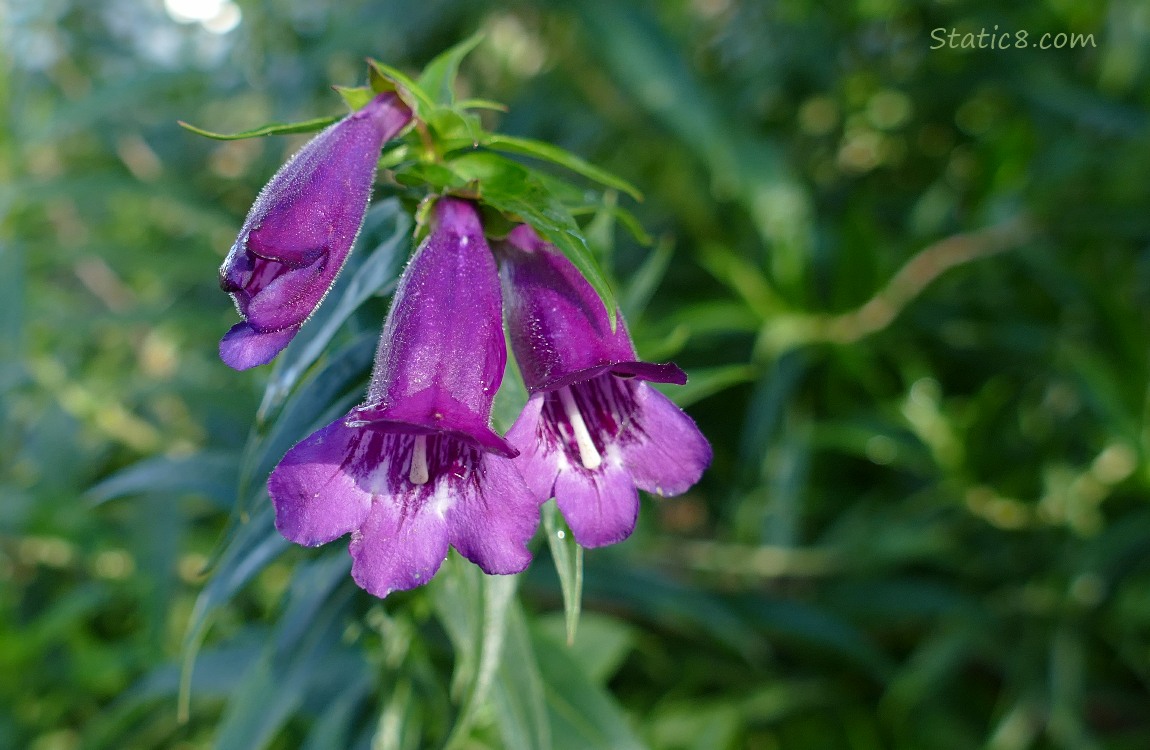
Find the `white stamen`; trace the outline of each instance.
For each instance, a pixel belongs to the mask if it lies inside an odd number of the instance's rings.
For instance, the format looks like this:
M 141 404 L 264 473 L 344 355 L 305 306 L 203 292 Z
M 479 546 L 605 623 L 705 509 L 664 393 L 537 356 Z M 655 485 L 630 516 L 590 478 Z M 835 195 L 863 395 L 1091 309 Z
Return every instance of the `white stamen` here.
M 568 387 L 560 388 L 558 393 L 566 415 L 572 428 L 579 451 L 581 463 L 587 470 L 595 470 L 601 465 L 602 459 L 594 444 L 581 414 Z
M 417 435 L 415 438 L 410 467 L 409 476 L 409 481 L 414 484 L 418 485 L 422 485 L 427 483 L 429 479 L 429 472 L 427 458 L 426 435 Z

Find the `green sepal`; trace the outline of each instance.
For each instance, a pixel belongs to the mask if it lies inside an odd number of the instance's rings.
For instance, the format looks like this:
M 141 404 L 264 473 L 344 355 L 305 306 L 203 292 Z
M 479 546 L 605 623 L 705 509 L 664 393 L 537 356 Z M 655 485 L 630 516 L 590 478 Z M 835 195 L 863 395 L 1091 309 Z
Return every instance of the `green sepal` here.
M 353 111 L 357 111 L 367 105 L 379 92 L 374 91 L 370 86 L 356 87 L 349 87 L 334 85 L 331 87 L 343 98 L 345 102 Z
M 425 119 L 436 107 L 435 103 L 418 83 L 397 69 L 373 59 L 369 59 L 369 83 L 372 89 L 378 93 L 393 91 L 397 93 L 403 101 L 413 112 L 417 119 Z
M 294 123 L 272 123 L 250 130 L 229 134 L 218 133 L 202 129 L 183 121 L 178 121 L 179 126 L 198 135 L 218 140 L 230 141 L 274 135 L 281 135 L 316 132 L 338 121 L 343 117 L 330 116 Z
M 368 86 L 377 94 L 396 92 L 407 104 L 407 99 L 401 94 L 399 80 L 407 81 L 414 86 L 414 82 L 401 73 L 371 58 L 365 58 L 368 65 Z

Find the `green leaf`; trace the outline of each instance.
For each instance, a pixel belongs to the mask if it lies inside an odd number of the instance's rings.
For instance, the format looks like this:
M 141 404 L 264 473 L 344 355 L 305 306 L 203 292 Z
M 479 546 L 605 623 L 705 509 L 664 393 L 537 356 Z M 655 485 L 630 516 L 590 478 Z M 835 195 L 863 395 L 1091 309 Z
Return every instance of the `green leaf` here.
M 693 634 L 697 638 L 702 632 L 717 644 L 730 649 L 744 658 L 755 659 L 765 652 L 768 645 L 760 627 L 717 595 L 679 583 L 654 571 L 604 563 L 601 556 L 590 560 L 585 572 L 585 589 L 596 601 L 604 601 L 665 628 Z
M 521 606 L 515 601 L 508 612 L 504 654 L 491 697 L 492 714 L 499 729 L 503 750 L 549 750 L 552 746 L 551 728 L 544 687 L 532 642 Z
M 633 4 L 586 0 L 573 4 L 582 19 L 595 58 L 628 94 L 628 99 L 655 118 L 708 167 L 711 176 L 723 179 L 750 215 L 766 246 L 771 247 L 770 260 L 774 276 L 792 290 L 800 287 L 813 245 L 813 213 L 811 196 L 776 143 L 749 133 L 740 123 L 728 104 L 702 85 L 688 61 L 659 22 Z
M 958 627 L 936 633 L 922 641 L 894 675 L 882 699 L 882 707 L 888 711 L 895 711 L 902 717 L 908 716 L 923 705 L 938 700 L 945 687 L 952 684 L 955 674 L 977 657 L 976 631 L 968 627 Z
M 615 250 L 615 240 L 616 216 L 613 210 L 618 205 L 618 193 L 612 190 L 605 193 L 601 204 L 596 207 L 590 221 L 584 224 L 583 234 L 589 246 L 597 257 L 608 267 L 612 267 Z
M 734 333 L 754 333 L 759 330 L 760 318 L 744 304 L 740 302 L 713 299 L 699 304 L 683 304 L 661 321 L 668 328 L 683 328 L 691 337 L 726 337 Z
M 326 750 L 351 746 L 351 733 L 356 724 L 358 713 L 369 696 L 372 688 L 372 680 L 365 678 L 352 681 L 342 680 L 341 688 L 332 697 L 331 701 L 327 704 L 310 730 L 301 750 Z
M 182 647 L 182 661 L 178 712 L 181 717 L 187 717 L 192 675 L 197 655 L 211 618 L 220 606 L 228 601 L 258 573 L 285 550 L 288 544 L 274 529 L 271 506 L 269 502 L 263 506 L 245 523 L 240 526 L 231 543 L 226 548 L 212 576 L 197 598 L 190 616 Z
M 389 170 L 394 168 L 406 161 L 412 158 L 413 148 L 411 144 L 399 141 L 383 149 L 378 165 L 380 170 Z
M 249 628 L 229 640 L 225 644 L 202 650 L 197 659 L 195 672 L 190 687 L 198 697 L 217 698 L 226 698 L 232 693 L 239 678 L 259 659 L 267 640 L 267 632 L 261 628 Z M 120 696 L 112 706 L 113 710 L 125 709 L 159 699 L 169 699 L 177 695 L 180 688 L 181 674 L 179 664 L 170 663 L 154 668 Z M 109 747 L 108 742 L 92 742 L 90 747 Z
M 400 184 L 426 191 L 439 193 L 462 189 L 466 186 L 467 180 L 459 175 L 448 166 L 431 162 L 416 162 L 398 168 L 394 173 L 394 179 Z
M 373 59 L 368 59 L 369 73 L 371 87 L 376 91 L 381 93 L 385 91 L 395 90 L 409 107 L 413 109 L 414 113 L 418 119 L 423 119 L 430 113 L 436 109 L 436 104 L 432 97 L 415 81 L 397 69 Z
M 606 171 L 565 150 L 542 141 L 499 134 L 487 134 L 481 145 L 500 151 L 537 158 L 557 164 L 599 183 L 626 193 L 636 200 L 642 201 L 642 193 L 630 183 Z
M 640 630 L 619 619 L 592 611 L 581 613 L 579 632 L 573 643 L 567 644 L 574 658 L 582 667 L 587 676 L 598 685 L 606 686 L 622 666 L 627 657 L 635 648 Z M 550 613 L 536 619 L 536 627 L 556 642 L 566 642 L 566 619 L 557 613 Z
M 663 238 L 648 255 L 641 266 L 632 276 L 620 300 L 622 308 L 628 319 L 634 322 L 642 315 L 662 280 L 670 263 L 674 246 L 671 238 Z
M 370 739 L 370 747 L 374 750 L 414 750 L 425 746 L 421 721 L 419 696 L 415 695 L 411 678 L 404 674 L 395 679 L 380 712 L 378 728 Z M 349 744 L 349 747 L 368 747 L 368 741 Z M 320 745 L 320 750 L 332 747 L 342 747 L 343 745 Z
M 432 585 L 433 600 L 437 615 L 447 631 L 456 653 L 456 669 L 453 678 L 453 692 L 461 696 L 461 706 L 445 748 L 464 746 L 480 710 L 487 700 L 502 659 L 508 610 L 514 600 L 517 579 L 513 576 L 485 576 L 456 554 L 451 554 Z
M 220 508 L 228 509 L 235 503 L 238 462 L 235 453 L 203 452 L 181 457 L 158 456 L 140 461 L 110 476 L 89 489 L 86 496 L 95 506 L 113 499 L 130 495 L 151 494 L 197 494 L 209 498 Z
M 642 246 L 652 245 L 653 240 L 632 212 L 617 205 L 618 192 L 613 190 L 596 193 L 556 175 L 528 168 L 531 174 L 554 198 L 565 205 L 572 216 L 592 215 L 594 219 L 606 215 L 622 224 Z M 598 200 L 592 199 L 597 195 Z
M 287 609 L 281 615 L 273 638 L 266 643 L 263 655 L 243 677 L 228 701 L 214 743 L 219 750 L 256 750 L 268 746 L 280 729 L 302 704 L 312 687 L 325 681 L 324 671 L 334 671 L 340 685 L 353 683 L 366 672 L 366 667 L 359 668 L 361 674 L 349 673 L 347 664 L 332 658 L 340 647 L 347 607 L 353 595 L 353 587 L 337 587 L 347 576 L 349 562 L 345 554 L 320 559 L 297 568 L 289 593 Z
M 274 135 L 282 135 L 304 133 L 319 131 L 343 118 L 339 116 L 330 116 L 294 123 L 272 123 L 250 130 L 229 134 L 222 134 L 202 129 L 183 121 L 178 121 L 178 125 L 187 130 L 202 136 L 218 140 L 237 140 Z
M 542 518 L 547 540 L 559 579 L 564 602 L 567 645 L 574 643 L 580 615 L 583 578 L 583 549 L 576 541 L 560 514 L 554 500 L 550 500 L 542 507 Z
M 761 478 L 761 469 L 767 450 L 783 420 L 786 408 L 809 368 L 808 357 L 802 352 L 792 351 L 772 362 L 770 367 L 762 372 L 749 403 L 748 419 L 739 440 L 739 461 L 740 469 L 736 477 L 740 486 L 746 487 L 756 484 Z M 760 532 L 756 527 L 754 534 Z
M 360 109 L 370 102 L 376 96 L 376 92 L 370 87 L 346 87 L 337 85 L 332 87 L 344 100 L 347 105 L 354 111 Z
M 0 399 L 0 424 L 15 424 L 8 421 L 9 410 L 15 401 L 7 395 L 25 380 L 25 356 L 26 348 L 25 331 L 27 312 L 25 301 L 26 272 L 23 248 L 10 236 L 0 243 L 0 266 L 6 270 L 0 277 L 0 392 L 4 397 Z M 10 216 L 10 204 L 14 195 L 12 189 L 14 180 L 8 179 L 9 185 L 0 191 L 0 216 Z
M 645 747 L 630 725 L 623 711 L 609 694 L 590 679 L 568 649 L 553 641 L 540 631 L 534 631 L 532 641 L 544 684 L 551 726 L 552 746 L 556 750 L 585 750 L 589 748 L 610 748 L 614 750 L 641 750 Z
M 442 149 L 446 152 L 460 148 L 473 148 L 483 140 L 484 134 L 479 117 L 473 114 L 445 108 L 439 108 L 430 114 L 426 119 L 427 124 L 435 133 Z
M 606 196 L 616 194 L 609 190 L 602 202 L 579 205 L 575 203 L 569 205 L 569 209 L 573 216 L 581 216 L 587 214 L 598 214 L 605 211 L 610 213 L 613 219 L 622 224 L 640 245 L 647 246 L 653 244 L 654 240 L 646 231 L 635 215 L 628 210 L 616 205 L 607 205 Z M 549 188 L 553 183 L 549 181 L 543 181 Z
M 647 717 L 647 735 L 657 747 L 679 750 L 709 750 L 738 747 L 737 740 L 745 722 L 738 709 L 729 702 L 720 700 L 702 701 L 695 698 L 688 701 L 675 701 L 662 703 L 652 715 Z
M 418 80 L 418 84 L 436 102 L 447 109 L 455 105 L 454 87 L 459 67 L 462 61 L 483 39 L 483 33 L 476 33 L 441 53 L 428 63 Z
M 508 107 L 504 104 L 500 102 L 492 100 L 480 98 L 469 98 L 456 102 L 456 108 L 460 110 L 479 109 L 504 112 L 508 112 Z
M 744 603 L 746 612 L 755 620 L 758 628 L 777 637 L 790 639 L 808 646 L 823 649 L 863 668 L 880 680 L 885 680 L 894 671 L 891 662 L 866 634 L 844 619 L 824 609 L 795 600 L 764 596 Z

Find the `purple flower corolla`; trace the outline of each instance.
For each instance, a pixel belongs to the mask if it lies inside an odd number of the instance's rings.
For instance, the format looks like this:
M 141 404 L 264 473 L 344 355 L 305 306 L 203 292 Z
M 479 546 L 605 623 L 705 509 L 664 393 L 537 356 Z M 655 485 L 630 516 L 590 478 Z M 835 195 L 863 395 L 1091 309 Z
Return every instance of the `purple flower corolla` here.
M 684 384 L 687 375 L 675 365 L 640 362 L 620 315 L 616 317 L 616 330 L 612 332 L 607 312 L 592 287 L 563 255 L 539 238 L 531 228 L 520 225 L 500 247 L 510 339 L 531 398 L 506 437 L 522 452 L 516 464 L 540 503 L 553 496 L 579 544 L 590 548 L 625 540 L 634 529 L 639 509 L 637 488 L 662 496 L 681 494 L 697 481 L 712 459 L 711 448 L 690 417 L 644 381 Z
M 268 363 L 285 348 L 326 294 L 343 265 L 364 220 L 381 147 L 411 121 L 411 112 L 393 92 L 378 95 L 361 109 L 322 131 L 289 160 L 264 187 L 246 218 L 237 239 L 220 269 L 220 287 L 231 295 L 243 322 L 232 327 L 220 342 L 220 356 L 228 366 L 241 370 Z
M 539 523 L 539 505 L 512 463 L 517 451 L 489 427 L 492 402 L 505 370 L 506 350 L 502 329 L 500 280 L 474 206 L 464 201 L 443 198 L 436 206 L 434 230 L 412 259 L 400 280 L 386 321 L 366 402 L 292 448 L 273 472 L 268 482 L 279 531 L 289 540 L 309 546 L 323 544 L 351 532 L 352 575 L 359 585 L 377 597 L 426 583 L 440 567 L 450 545 L 489 574 L 521 572 L 531 560 L 526 545 Z

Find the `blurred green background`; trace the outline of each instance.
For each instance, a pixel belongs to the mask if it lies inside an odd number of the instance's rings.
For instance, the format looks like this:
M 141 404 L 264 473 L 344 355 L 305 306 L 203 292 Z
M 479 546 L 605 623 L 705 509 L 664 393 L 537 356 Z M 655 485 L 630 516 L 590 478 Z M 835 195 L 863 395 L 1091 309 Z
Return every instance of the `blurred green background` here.
M 411 72 L 476 29 L 487 36 L 462 69 L 464 93 L 509 104 L 493 123 L 505 132 L 551 141 L 628 178 L 647 194 L 633 209 L 658 242 L 645 249 L 620 232 L 607 259 L 644 358 L 677 360 L 693 379 L 674 393 L 715 445 L 715 465 L 687 496 L 645 503 L 638 532 L 626 544 L 586 554 L 585 615 L 575 647 L 545 645 L 562 627 L 562 599 L 545 545 L 520 584 L 521 610 L 507 632 L 528 638 L 539 661 L 524 692 L 546 694 L 554 747 L 749 748 L 1150 748 L 1150 360 L 1150 5 L 1143 1 L 716 0 L 512 2 L 320 0 L 4 0 L 0 5 L 0 415 L 0 748 L 436 747 L 459 714 L 459 634 L 441 613 L 455 606 L 449 585 L 375 602 L 345 579 L 343 543 L 318 551 L 259 546 L 261 556 L 210 570 L 236 503 L 237 457 L 250 449 L 267 372 L 234 373 L 216 359 L 216 342 L 236 316 L 215 275 L 256 192 L 303 138 L 213 142 L 178 129 L 178 118 L 221 132 L 344 111 L 330 84 L 361 84 L 367 55 Z M 538 745 L 508 732 L 518 664 L 507 664 L 462 748 Z M 996 25 L 1027 49 L 933 49 L 932 31 L 992 32 Z M 205 625 L 186 717 L 177 716 L 178 669 L 192 618 Z M 1092 35 L 1081 48 L 1038 49 L 1045 33 Z M 380 297 L 359 315 L 364 332 L 379 324 L 387 303 Z M 207 602 L 200 589 L 223 570 L 235 583 Z M 353 401 L 367 371 L 361 360 L 345 390 Z

